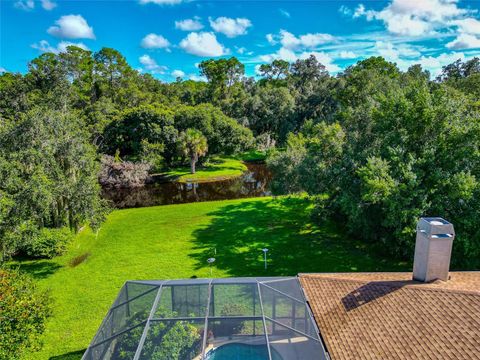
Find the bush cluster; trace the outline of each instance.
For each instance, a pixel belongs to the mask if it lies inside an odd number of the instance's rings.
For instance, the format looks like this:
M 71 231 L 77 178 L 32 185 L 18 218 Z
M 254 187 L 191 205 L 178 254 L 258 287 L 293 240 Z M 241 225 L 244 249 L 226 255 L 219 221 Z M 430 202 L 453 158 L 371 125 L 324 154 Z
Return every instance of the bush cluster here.
M 70 229 L 66 227 L 60 228 L 44 228 L 39 231 L 37 236 L 33 237 L 33 240 L 26 245 L 25 251 L 27 255 L 37 258 L 52 258 L 62 254 L 66 251 L 68 243 L 73 239 L 73 234 Z
M 39 338 L 45 327 L 45 321 L 51 315 L 50 308 L 51 299 L 47 293 L 39 291 L 33 281 L 27 276 L 15 270 L 0 269 L 0 360 L 13 360 L 20 359 L 22 355 L 32 351 L 38 350 L 42 346 Z

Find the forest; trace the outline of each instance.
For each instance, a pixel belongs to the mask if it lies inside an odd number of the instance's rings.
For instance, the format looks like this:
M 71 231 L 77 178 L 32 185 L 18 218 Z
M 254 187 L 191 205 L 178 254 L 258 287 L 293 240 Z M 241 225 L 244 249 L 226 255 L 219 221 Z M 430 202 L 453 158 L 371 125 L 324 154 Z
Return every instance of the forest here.
M 272 187 L 274 194 L 306 194 L 315 201 L 314 220 L 328 219 L 343 224 L 348 232 L 368 243 L 376 244 L 399 258 L 409 257 L 413 251 L 416 220 L 421 216 L 441 216 L 454 223 L 457 232 L 453 260 L 455 268 L 480 268 L 480 72 L 480 59 L 457 61 L 444 67 L 441 74 L 434 78 L 418 64 L 404 71 L 380 57 L 365 59 L 332 76 L 314 56 L 291 63 L 281 60 L 262 65 L 256 78 L 246 76 L 243 64 L 235 57 L 204 61 L 197 65 L 206 82 L 180 79 L 169 84 L 133 69 L 119 51 L 109 48 L 93 52 L 71 46 L 59 54 L 45 53 L 29 62 L 27 74 L 3 73 L 0 78 L 0 263 L 18 254 L 34 257 L 49 257 L 60 253 L 74 233 L 88 224 L 94 231 L 100 227 L 111 207 L 100 195 L 99 175 L 103 167 L 129 163 L 154 172 L 187 165 L 193 170 L 210 156 L 237 154 L 255 148 L 268 153 L 267 163 L 274 176 Z

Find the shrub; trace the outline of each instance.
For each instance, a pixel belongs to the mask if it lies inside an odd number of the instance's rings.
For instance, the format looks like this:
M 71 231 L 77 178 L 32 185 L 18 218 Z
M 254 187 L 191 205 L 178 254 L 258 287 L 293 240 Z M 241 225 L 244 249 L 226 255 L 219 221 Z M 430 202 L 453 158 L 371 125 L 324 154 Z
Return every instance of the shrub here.
M 27 276 L 16 271 L 4 269 L 0 269 L 0 360 L 14 360 L 18 359 L 27 352 L 38 350 L 41 346 L 39 339 L 44 330 L 45 325 L 45 321 L 50 315 L 50 298 L 47 293 L 38 291 L 33 281 Z
M 41 229 L 37 236 L 33 237 L 33 240 L 26 247 L 26 253 L 30 256 L 40 258 L 51 258 L 63 254 L 66 250 L 68 244 L 72 239 L 73 235 L 69 228 L 64 227 L 62 228 L 45 228 Z

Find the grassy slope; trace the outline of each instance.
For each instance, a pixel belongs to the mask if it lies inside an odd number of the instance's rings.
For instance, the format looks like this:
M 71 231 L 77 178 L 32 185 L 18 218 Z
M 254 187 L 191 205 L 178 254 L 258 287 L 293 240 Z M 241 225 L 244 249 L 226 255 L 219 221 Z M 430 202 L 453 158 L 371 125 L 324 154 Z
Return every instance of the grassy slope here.
M 348 239 L 330 224 L 317 227 L 311 223 L 308 214 L 309 203 L 302 199 L 281 199 L 260 198 L 252 199 L 186 204 L 114 211 L 109 217 L 97 236 L 87 229 L 80 233 L 67 254 L 54 260 L 23 262 L 20 267 L 38 277 L 41 288 L 50 288 L 55 301 L 54 315 L 48 324 L 45 336 L 45 346 L 41 353 L 31 355 L 30 359 L 53 359 L 57 360 L 78 359 L 92 338 L 123 283 L 130 279 L 162 279 L 171 278 L 210 277 L 210 272 L 205 259 L 213 255 L 213 248 L 217 249 L 217 260 L 213 269 L 213 277 L 237 276 L 294 275 L 300 272 L 350 271 L 379 271 L 408 269 L 408 264 L 402 264 L 377 257 L 355 241 Z M 71 259 L 87 252 L 91 254 L 86 261 L 75 267 L 67 265 Z M 270 249 L 268 270 L 264 271 L 261 249 L 266 246 Z
M 247 170 L 247 167 L 239 160 L 227 157 L 213 157 L 203 166 L 198 166 L 195 174 L 190 174 L 190 167 L 176 168 L 162 174 L 162 175 L 180 182 L 205 182 L 221 180 L 237 177 Z
M 251 150 L 240 154 L 235 157 L 239 159 L 248 162 L 263 162 L 267 159 L 267 154 L 268 153 L 257 150 Z

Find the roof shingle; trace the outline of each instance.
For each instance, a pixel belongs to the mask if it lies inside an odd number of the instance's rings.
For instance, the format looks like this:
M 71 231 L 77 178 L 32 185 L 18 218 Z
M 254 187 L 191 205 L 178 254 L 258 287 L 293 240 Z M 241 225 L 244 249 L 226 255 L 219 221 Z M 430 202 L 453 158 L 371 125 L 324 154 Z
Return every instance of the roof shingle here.
M 326 274 L 300 274 L 300 279 L 328 351 L 333 359 L 480 359 L 480 272 L 451 272 L 449 282 L 438 281 L 427 284 L 411 281 L 412 273 L 348 273 Z

